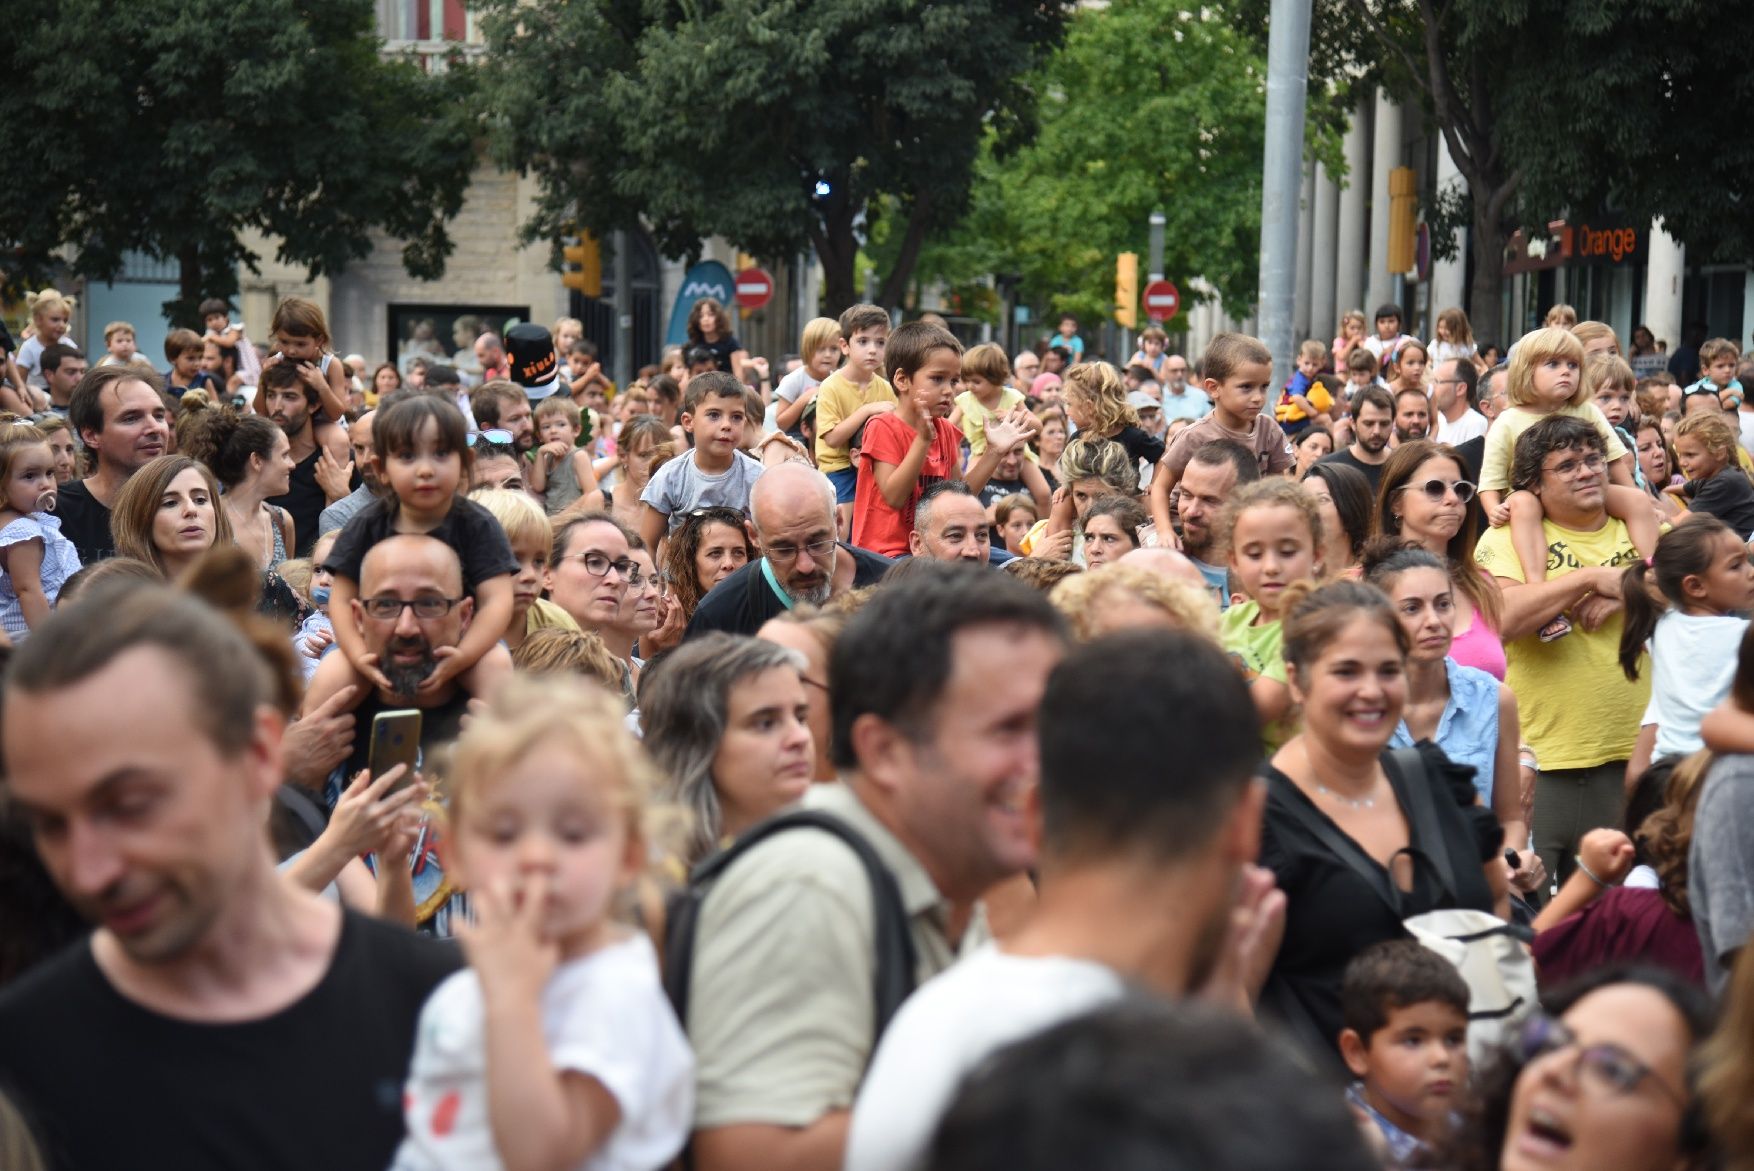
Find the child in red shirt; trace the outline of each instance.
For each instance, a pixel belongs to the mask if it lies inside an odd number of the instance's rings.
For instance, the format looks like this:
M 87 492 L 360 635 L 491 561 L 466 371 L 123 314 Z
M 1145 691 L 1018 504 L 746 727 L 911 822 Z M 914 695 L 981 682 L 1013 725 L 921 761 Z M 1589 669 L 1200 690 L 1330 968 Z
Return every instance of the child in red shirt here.
M 852 533 L 854 544 L 891 558 L 906 555 L 914 522 L 914 507 L 927 485 L 960 475 L 962 432 L 948 421 L 960 382 L 962 345 L 948 330 L 922 321 L 902 325 L 891 335 L 885 354 L 886 374 L 899 400 L 895 411 L 873 416 L 866 425 L 858 461 Z

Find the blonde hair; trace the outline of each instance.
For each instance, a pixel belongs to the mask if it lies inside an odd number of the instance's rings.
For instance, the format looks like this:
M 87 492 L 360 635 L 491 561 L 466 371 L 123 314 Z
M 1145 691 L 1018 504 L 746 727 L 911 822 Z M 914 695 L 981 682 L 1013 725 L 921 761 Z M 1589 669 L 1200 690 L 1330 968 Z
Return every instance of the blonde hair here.
M 1127 592 L 1160 609 L 1181 628 L 1203 635 L 1216 641 L 1219 622 L 1218 606 L 1210 593 L 1186 581 L 1166 577 L 1134 565 L 1115 563 L 1065 578 L 1052 588 L 1049 599 L 1068 619 L 1078 641 L 1088 641 L 1103 632 L 1097 628 L 1094 612 L 1100 599 L 1113 592 Z
M 311 558 L 299 558 L 282 561 L 274 570 L 293 591 L 306 600 L 310 601 L 310 589 L 315 566 Z
M 1600 354 L 1590 360 L 1582 376 L 1586 402 L 1597 398 L 1603 389 L 1622 390 L 1632 395 L 1635 391 L 1636 378 L 1631 368 L 1624 358 L 1614 354 Z
M 1739 470 L 1739 463 L 1735 454 L 1739 439 L 1738 429 L 1730 423 L 1721 412 L 1705 412 L 1687 416 L 1678 423 L 1675 430 L 1675 440 L 1685 437 L 1697 437 L 1711 453 L 1725 459 L 1727 467 Z
M 818 350 L 829 345 L 838 345 L 842 335 L 839 321 L 833 318 L 817 317 L 806 323 L 802 332 L 800 347 L 800 354 L 806 365 Z
M 1447 330 L 1450 343 L 1464 346 L 1474 344 L 1474 338 L 1469 320 L 1465 312 L 1460 307 L 1452 307 L 1443 310 L 1438 314 L 1437 324 Z
M 1366 316 L 1361 309 L 1351 309 L 1342 314 L 1337 332 L 1339 336 L 1344 336 L 1347 324 L 1356 320 L 1361 327 L 1367 327 L 1368 323 Z
M 558 415 L 563 416 L 572 427 L 582 429 L 583 424 L 581 411 L 577 404 L 567 395 L 554 395 L 540 401 L 533 412 L 533 418 L 539 426 L 546 418 Z
M 137 331 L 131 323 L 124 321 L 114 321 L 104 326 L 103 337 L 106 347 L 111 344 L 114 334 L 121 332 L 126 332 L 137 337 Z
M 65 310 L 70 319 L 76 304 L 76 298 L 62 293 L 55 288 L 46 288 L 42 290 L 26 292 L 24 299 L 26 307 L 33 321 L 38 321 L 50 313 L 58 309 Z
M 1722 357 L 1728 357 L 1734 360 L 1739 359 L 1740 352 L 1735 342 L 1722 337 L 1710 339 L 1699 346 L 1699 361 L 1701 366 L 1707 366 Z
M 601 686 L 552 676 L 538 679 L 515 675 L 494 692 L 485 711 L 474 718 L 457 742 L 451 760 L 448 816 L 453 825 L 460 823 L 471 800 L 538 748 L 555 744 L 579 758 L 594 781 L 606 784 L 612 808 L 626 816 L 629 836 L 646 846 L 651 856 L 674 851 L 686 820 L 680 809 L 658 803 L 655 796 L 663 779 L 626 726 L 626 708 Z
M 1578 324 L 1578 316 L 1574 307 L 1566 303 L 1556 303 L 1548 311 L 1543 321 L 1543 327 L 1552 327 L 1569 328 Z
M 1300 360 L 1308 358 L 1324 364 L 1328 363 L 1330 356 L 1328 346 L 1323 342 L 1317 339 L 1307 339 L 1299 345 L 1298 356 Z
M 1592 320 L 1580 322 L 1570 330 L 1586 348 L 1592 342 L 1605 338 L 1611 339 L 1614 347 L 1612 353 L 1616 356 L 1621 356 L 1623 351 L 1615 331 L 1605 323 Z
M 500 488 L 484 488 L 472 490 L 467 497 L 491 513 L 504 532 L 509 543 L 538 547 L 545 552 L 551 548 L 553 541 L 552 525 L 542 508 L 527 493 Z
M 1515 346 L 1509 363 L 1506 390 L 1507 399 L 1512 405 L 1528 407 L 1538 405 L 1533 388 L 1534 373 L 1539 364 L 1550 357 L 1570 358 L 1581 368 L 1585 365 L 1583 344 L 1570 330 L 1556 326 L 1549 326 L 1527 333 Z M 1564 406 L 1577 407 L 1588 401 L 1585 379 L 1580 376 L 1576 389 Z
M 1080 433 L 1068 442 L 1058 462 L 1058 470 L 1061 483 L 1069 486 L 1080 480 L 1097 478 L 1115 492 L 1130 496 L 1136 494 L 1138 487 L 1137 464 L 1120 443 L 1098 436 L 1093 431 Z
M 514 667 L 519 672 L 532 678 L 559 675 L 577 675 L 596 682 L 613 694 L 622 698 L 625 711 L 626 664 L 609 651 L 598 634 L 562 626 L 552 626 L 532 631 L 511 655 Z
M 1139 424 L 1137 413 L 1127 402 L 1125 384 L 1119 371 L 1110 363 L 1097 361 L 1081 363 L 1067 370 L 1063 379 L 1063 393 L 1068 401 L 1075 398 L 1089 405 L 1091 412 L 1091 425 L 1086 429 L 1091 436 L 1106 438 L 1126 426 Z

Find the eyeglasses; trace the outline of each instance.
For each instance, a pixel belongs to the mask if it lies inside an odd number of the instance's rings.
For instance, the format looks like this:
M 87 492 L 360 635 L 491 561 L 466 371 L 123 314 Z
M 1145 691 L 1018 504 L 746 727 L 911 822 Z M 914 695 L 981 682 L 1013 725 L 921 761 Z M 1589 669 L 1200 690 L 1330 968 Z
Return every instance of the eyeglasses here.
M 429 596 L 408 600 L 385 596 L 361 600 L 361 605 L 369 617 L 381 621 L 395 621 L 399 619 L 404 609 L 412 609 L 417 619 L 432 620 L 443 617 L 464 599 Z
M 1556 465 L 1542 468 L 1544 473 L 1551 473 L 1563 479 L 1568 479 L 1576 475 L 1582 470 L 1599 473 L 1605 466 L 1605 458 L 1600 454 L 1592 454 L 1584 457 L 1565 460 Z
M 1579 1047 L 1575 1034 L 1562 1023 L 1543 1014 L 1536 1014 L 1524 1022 L 1519 1038 L 1519 1049 L 1525 1064 L 1573 1048 L 1572 1073 L 1582 1083 L 1589 1083 L 1594 1090 L 1616 1096 L 1625 1096 L 1633 1093 L 1647 1080 L 1683 1109 L 1687 1107 L 1686 1098 L 1656 1075 L 1654 1071 L 1620 1046 L 1608 1043 Z
M 1420 484 L 1408 483 L 1395 488 L 1396 492 L 1419 490 L 1432 502 L 1441 502 L 1446 494 L 1452 491 L 1461 503 L 1466 504 L 1476 496 L 1476 485 L 1466 481 L 1458 481 L 1452 482 L 1439 479 L 1431 479 Z
M 643 577 L 642 571 L 636 562 L 628 558 L 614 560 L 603 554 L 595 552 L 568 554 L 560 560 L 575 559 L 582 563 L 587 573 L 594 577 L 604 577 L 613 569 L 618 572 L 626 584 L 633 586 L 641 584 Z
M 496 428 L 481 431 L 470 435 L 467 440 L 469 447 L 474 447 L 478 444 L 501 446 L 509 446 L 514 444 L 515 436 L 510 430 Z
M 788 564 L 795 560 L 801 551 L 808 553 L 814 561 L 826 558 L 836 546 L 836 540 L 832 537 L 825 537 L 800 546 L 781 543 L 777 543 L 764 546 L 763 552 L 769 562 L 776 565 Z

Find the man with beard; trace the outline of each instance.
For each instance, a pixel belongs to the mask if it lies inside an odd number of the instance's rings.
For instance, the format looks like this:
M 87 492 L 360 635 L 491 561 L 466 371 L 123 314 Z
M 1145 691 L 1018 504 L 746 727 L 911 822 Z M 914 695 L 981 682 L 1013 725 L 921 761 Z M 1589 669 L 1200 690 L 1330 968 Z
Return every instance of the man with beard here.
M 1431 406 L 1430 399 L 1424 390 L 1415 388 L 1398 390 L 1394 398 L 1394 431 L 1397 445 L 1427 438 L 1430 427 Z
M 1379 485 L 1383 467 L 1389 456 L 1388 443 L 1395 424 L 1396 405 L 1386 389 L 1371 384 L 1359 390 L 1353 401 L 1354 443 L 1325 457 L 1317 462 L 1343 464 L 1364 473 L 1374 496 Z
M 438 649 L 457 647 L 473 616 L 473 602 L 464 591 L 461 564 L 454 550 L 440 540 L 424 535 L 400 534 L 374 544 L 361 562 L 359 592 L 349 614 L 331 614 L 333 622 L 354 621 L 368 650 L 392 686 L 366 690 L 353 709 L 357 729 L 352 755 L 331 777 L 326 796 L 331 807 L 347 781 L 369 765 L 371 720 L 381 711 L 414 708 L 422 711 L 421 746 L 424 758 L 456 739 L 469 696 L 455 680 L 430 695 L 419 694 L 418 687 L 436 669 Z M 319 666 L 307 694 L 324 696 L 335 691 L 324 672 L 351 672 L 343 657 L 331 654 Z
M 327 429 L 334 446 L 326 450 L 316 439 L 312 416 L 317 408 L 317 393 L 302 380 L 299 367 L 287 362 L 265 366 L 260 380 L 269 416 L 287 435 L 294 464 L 287 493 L 267 499 L 268 504 L 285 509 L 293 517 L 297 557 L 307 557 L 320 534 L 320 516 L 331 501 L 318 481 L 317 464 L 324 454 L 339 465 L 348 461 L 348 443 L 340 428 Z M 337 502 L 346 495 L 337 494 Z
M 1177 508 L 1182 527 L 1181 550 L 1195 565 L 1222 610 L 1228 607 L 1229 591 L 1225 551 L 1216 540 L 1215 525 L 1225 503 L 1239 486 L 1261 479 L 1258 458 L 1240 443 L 1228 440 L 1213 440 L 1196 449 L 1183 472 Z
M 85 566 L 115 555 L 109 515 L 116 494 L 135 471 L 167 450 L 171 430 L 156 374 L 142 367 L 118 365 L 91 369 L 74 389 L 69 405 L 69 422 L 92 458 L 90 476 L 69 482 L 59 492 L 56 509 L 63 535 L 73 542 Z
M 906 1171 L 920 1166 L 938 1122 L 962 1078 L 997 1050 L 1138 988 L 1175 1001 L 1200 991 L 1233 999 L 1252 990 L 1238 982 L 1253 964 L 1285 902 L 1255 866 L 1265 789 L 1253 775 L 1260 762 L 1258 727 L 1246 685 L 1222 651 L 1197 633 L 1132 631 L 1075 648 L 1049 676 L 1039 715 L 1040 779 L 1028 802 L 1038 841 L 1039 898 L 1033 917 L 1018 933 L 969 955 L 907 1000 L 883 1036 L 854 1105 L 846 1161 L 847 1171 Z M 1195 743 L 1202 749 L 1166 762 L 1162 745 Z M 1233 911 L 1241 909 L 1249 929 L 1232 929 Z
M 501 378 L 481 384 L 470 393 L 470 411 L 480 434 L 489 435 L 491 442 L 511 445 L 520 456 L 534 449 L 536 439 L 532 409 L 525 389 L 509 379 Z M 491 435 L 496 431 L 506 433 L 502 435 Z
M 376 411 L 368 411 L 360 416 L 348 430 L 348 439 L 354 466 L 360 471 L 361 483 L 351 493 L 322 510 L 318 523 L 318 534 L 340 530 L 379 494 L 379 484 L 373 463 L 373 421 Z M 379 410 L 391 404 L 381 401 Z
M 375 1170 L 387 1166 L 405 1130 L 400 1100 L 422 1003 L 459 961 L 454 951 L 300 889 L 276 873 L 265 827 L 283 771 L 283 724 L 272 670 L 234 623 L 192 597 L 133 580 L 106 588 L 44 624 L 13 658 L 5 698 L 3 741 L 8 790 L 54 883 L 96 930 L 0 993 L 0 1083 L 31 1119 L 49 1165 L 61 1168 L 136 1167 Z
M 699 602 L 684 638 L 712 629 L 754 636 L 768 620 L 801 602 L 819 605 L 849 590 L 876 584 L 893 563 L 886 557 L 836 541 L 834 489 L 825 476 L 800 460 L 769 467 L 751 489 L 749 535 L 764 555 L 730 574 Z

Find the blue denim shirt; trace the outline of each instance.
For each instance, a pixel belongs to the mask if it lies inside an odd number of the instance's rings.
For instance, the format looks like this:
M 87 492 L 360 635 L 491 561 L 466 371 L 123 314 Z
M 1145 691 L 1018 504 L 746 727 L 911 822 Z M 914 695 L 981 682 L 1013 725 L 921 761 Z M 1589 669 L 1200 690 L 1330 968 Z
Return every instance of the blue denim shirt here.
M 1490 807 L 1499 737 L 1498 681 L 1489 674 L 1476 668 L 1463 666 L 1446 657 L 1445 666 L 1451 695 L 1441 715 L 1433 741 L 1455 763 L 1475 768 L 1474 785 L 1486 805 Z M 1411 747 L 1414 741 L 1404 720 L 1398 724 L 1389 742 L 1390 747 Z

